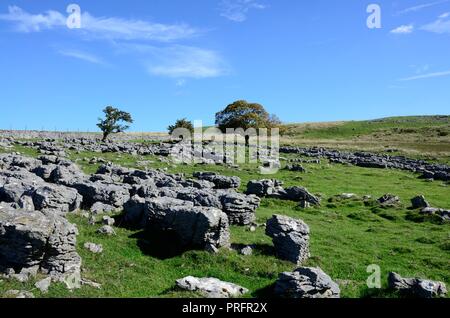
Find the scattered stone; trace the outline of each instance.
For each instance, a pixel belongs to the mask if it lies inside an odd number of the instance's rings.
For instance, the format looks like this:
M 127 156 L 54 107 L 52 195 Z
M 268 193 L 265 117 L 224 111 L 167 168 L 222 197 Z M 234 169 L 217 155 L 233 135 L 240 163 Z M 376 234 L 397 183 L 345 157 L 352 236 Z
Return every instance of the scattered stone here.
M 423 195 L 419 195 L 421 196 L 417 196 L 412 199 L 411 198 L 412 207 L 413 209 L 426 208 L 430 207 L 430 204 L 428 203 Z
M 298 172 L 305 173 L 306 171 L 306 170 L 302 165 L 298 164 L 290 164 L 286 166 L 286 170 L 294 172 Z
M 390 289 L 396 290 L 405 295 L 408 296 L 420 298 L 428 298 L 445 297 L 447 293 L 446 285 L 442 282 L 438 282 L 434 281 L 417 278 L 402 278 L 398 273 L 390 272 L 388 279 L 388 284 Z
M 108 225 L 103 225 L 99 230 L 98 228 L 97 233 L 108 236 L 115 236 L 116 234 L 115 230 L 110 226 Z
M 240 254 L 245 256 L 249 256 L 253 254 L 253 248 L 251 246 L 247 246 L 245 247 L 240 250 Z
M 102 221 L 104 225 L 106 225 L 113 226 L 115 223 L 115 219 L 108 216 L 103 216 Z
M 340 298 L 340 289 L 337 283 L 336 283 L 326 274 L 319 268 L 313 268 L 303 267 L 297 269 L 293 272 L 289 272 L 281 273 L 275 285 L 274 291 L 275 295 L 285 298 Z
M 22 299 L 31 298 L 35 298 L 33 294 L 33 293 L 27 291 L 13 290 L 9 290 L 5 292 L 4 297 L 7 298 L 15 298 Z
M 43 294 L 47 293 L 50 286 L 52 282 L 51 276 L 41 280 L 36 283 L 35 282 L 35 287 L 41 291 Z
M 199 292 L 204 296 L 208 298 L 235 298 L 245 294 L 249 291 L 245 288 L 235 284 L 221 281 L 215 278 L 198 278 L 189 276 L 182 279 L 176 280 L 176 286 L 181 289 L 194 292 Z
M 308 226 L 302 220 L 298 220 L 284 216 L 279 215 L 275 215 L 267 222 L 266 229 L 266 235 L 272 238 L 276 253 L 279 257 L 297 264 L 300 264 L 309 258 L 310 255 L 309 250 L 309 235 L 310 231 Z
M 84 248 L 95 254 L 99 254 L 103 252 L 103 246 L 100 244 L 96 245 L 98 244 L 88 242 L 84 244 Z
M 377 200 L 377 201 L 380 206 L 385 207 L 397 207 L 401 204 L 400 199 L 399 197 L 391 194 L 386 194 Z

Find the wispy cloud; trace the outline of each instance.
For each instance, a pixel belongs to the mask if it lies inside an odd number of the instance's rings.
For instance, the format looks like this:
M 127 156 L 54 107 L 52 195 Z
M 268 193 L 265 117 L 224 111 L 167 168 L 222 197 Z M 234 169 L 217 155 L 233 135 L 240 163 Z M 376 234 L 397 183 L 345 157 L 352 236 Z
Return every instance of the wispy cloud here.
M 450 2 L 450 0 L 439 0 L 441 1 L 437 1 L 425 3 L 423 4 L 410 7 L 409 7 L 398 12 L 398 14 L 403 14 L 420 11 L 420 10 L 424 9 L 438 5 L 445 3 Z
M 441 15 L 440 15 L 436 21 L 432 22 L 421 27 L 420 29 L 426 31 L 440 34 L 449 33 L 450 33 L 450 15 L 449 13 L 445 13 Z
M 218 52 L 211 50 L 196 47 L 181 45 L 174 45 L 166 47 L 158 47 L 150 45 L 140 44 L 125 44 L 119 46 L 118 51 L 125 53 L 133 52 L 138 54 L 138 58 L 142 61 L 147 71 L 153 75 L 178 79 L 183 79 L 192 78 L 196 79 L 211 78 L 226 75 L 231 71 L 228 65 Z M 179 84 L 185 84 L 182 80 Z
M 148 40 L 161 41 L 165 42 L 188 38 L 198 35 L 201 31 L 195 29 L 186 24 L 165 24 L 155 23 L 139 20 L 131 20 L 113 17 L 97 17 L 93 16 L 87 12 L 83 12 L 81 18 L 81 29 L 77 30 L 84 35 L 102 39 L 119 40 Z M 32 14 L 16 6 L 9 6 L 7 14 L 0 14 L 0 20 L 12 22 L 16 31 L 23 32 L 36 32 L 66 27 L 66 16 L 57 11 L 51 10 L 38 14 Z
M 443 72 L 438 72 L 423 74 L 405 78 L 399 79 L 399 81 L 410 81 L 422 79 L 434 78 L 439 77 L 450 76 L 450 71 L 441 71 Z
M 402 25 L 390 31 L 391 33 L 396 34 L 408 34 L 413 32 L 414 28 L 415 27 L 411 24 L 409 25 Z
M 221 16 L 235 22 L 243 22 L 247 19 L 247 15 L 250 10 L 255 9 L 261 10 L 267 8 L 267 5 L 260 3 L 256 0 L 222 0 L 220 4 Z
M 105 65 L 104 61 L 96 56 L 86 52 L 75 50 L 60 50 L 57 52 L 61 55 L 77 59 L 95 64 L 100 64 Z

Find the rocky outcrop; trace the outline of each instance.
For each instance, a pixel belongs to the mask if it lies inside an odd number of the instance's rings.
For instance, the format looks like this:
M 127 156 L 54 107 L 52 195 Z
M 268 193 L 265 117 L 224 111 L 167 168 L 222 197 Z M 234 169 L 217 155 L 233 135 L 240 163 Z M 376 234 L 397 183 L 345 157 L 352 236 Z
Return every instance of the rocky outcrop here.
M 448 181 L 450 180 L 450 167 L 443 164 L 435 164 L 429 163 L 423 160 L 410 159 L 403 156 L 398 156 L 382 155 L 365 152 L 346 152 L 321 148 L 280 147 L 280 153 L 285 153 L 296 154 L 308 157 L 325 158 L 329 160 L 333 163 L 346 164 L 350 164 L 361 167 L 383 169 L 389 168 L 394 169 L 399 169 L 419 173 L 421 178 Z
M 198 292 L 205 297 L 210 298 L 236 298 L 245 294 L 249 291 L 245 288 L 235 284 L 221 281 L 215 278 L 198 278 L 189 276 L 182 279 L 176 280 L 176 286 L 183 290 L 194 292 Z
M 417 278 L 402 278 L 398 273 L 390 272 L 388 279 L 388 284 L 389 288 L 397 291 L 406 296 L 421 298 L 428 298 L 445 297 L 447 293 L 446 285 L 442 282 L 438 282 L 434 281 Z
M 239 225 L 249 225 L 253 223 L 256 218 L 255 211 L 259 206 L 261 201 L 260 198 L 254 195 L 246 195 L 234 192 L 228 192 L 224 191 L 224 192 L 219 193 L 219 199 L 221 203 L 221 207 L 223 211 L 227 214 L 230 224 Z
M 220 210 L 215 208 L 178 206 L 171 206 L 165 211 L 163 215 L 160 214 L 158 220 L 152 220 L 151 226 L 158 230 L 166 231 L 170 231 L 176 235 L 180 246 L 184 248 L 189 247 L 197 247 L 207 249 L 210 245 L 217 248 L 224 247 L 228 247 L 230 244 L 229 222 L 226 214 Z
M 275 296 L 286 298 L 340 298 L 340 287 L 332 279 L 319 268 L 314 268 L 302 267 L 290 272 L 281 273 L 275 284 L 274 290 Z
M 266 235 L 272 238 L 277 256 L 281 258 L 297 264 L 300 264 L 309 258 L 310 255 L 309 250 L 309 243 L 310 239 L 309 237 L 310 231 L 308 226 L 301 220 L 297 220 L 289 217 L 278 215 L 274 215 L 271 219 L 267 221 L 266 230 Z
M 284 189 L 282 182 L 274 179 L 270 180 L 265 180 L 256 181 L 255 180 L 248 182 L 246 194 L 252 194 L 256 195 L 260 197 L 267 197 L 293 201 L 301 203 L 307 203 L 313 205 L 320 205 L 320 199 L 314 195 L 309 192 L 305 187 L 295 186 Z
M 246 193 L 256 195 L 259 197 L 280 197 L 284 190 L 282 186 L 283 186 L 283 182 L 273 179 L 258 180 L 260 181 L 254 180 L 250 181 L 247 185 L 247 189 Z
M 47 274 L 56 277 L 61 277 L 66 275 L 79 273 L 81 264 L 81 259 L 76 251 L 76 237 L 78 233 L 76 226 L 71 224 L 65 218 L 55 215 L 46 215 L 38 211 L 24 211 L 7 208 L 0 208 L 0 264 L 6 268 L 13 268 L 17 273 L 24 269 L 36 268 Z

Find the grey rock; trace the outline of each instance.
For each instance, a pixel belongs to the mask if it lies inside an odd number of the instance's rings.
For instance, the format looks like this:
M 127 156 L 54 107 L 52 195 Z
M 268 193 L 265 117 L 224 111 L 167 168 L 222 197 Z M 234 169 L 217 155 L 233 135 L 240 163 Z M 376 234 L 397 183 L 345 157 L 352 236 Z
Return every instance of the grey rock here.
M 47 293 L 50 286 L 52 282 L 51 276 L 46 278 L 41 280 L 35 283 L 35 287 L 40 290 L 43 294 Z
M 279 215 L 275 215 L 267 222 L 266 229 L 266 235 L 272 238 L 275 248 L 277 256 L 281 258 L 297 264 L 300 264 L 309 258 L 310 255 L 309 250 L 309 242 L 310 240 L 309 235 L 310 231 L 308 226 L 302 220 L 298 220 L 284 216 Z
M 102 219 L 102 221 L 104 225 L 113 226 L 115 223 L 115 219 L 112 218 L 108 216 L 103 216 Z
M 9 290 L 5 292 L 4 297 L 7 298 L 13 298 L 22 299 L 31 298 L 35 298 L 33 294 L 32 293 L 27 291 L 13 290 Z
M 235 298 L 245 294 L 249 291 L 245 288 L 235 284 L 221 281 L 215 278 L 198 278 L 191 276 L 189 276 L 182 279 L 176 280 L 176 286 L 181 289 L 189 291 L 201 293 L 204 297 L 211 298 Z
M 166 231 L 171 230 L 178 238 L 181 247 L 199 247 L 205 249 L 209 244 L 217 248 L 224 247 L 229 247 L 229 243 L 230 235 L 227 215 L 220 210 L 215 208 L 180 206 L 170 207 L 165 211 L 165 215 L 151 224 L 161 230 Z
M 249 256 L 253 254 L 253 248 L 251 246 L 247 246 L 245 247 L 240 250 L 240 254 L 241 254 L 245 256 Z
M 76 236 L 78 233 L 76 226 L 71 224 L 64 218 L 54 215 L 46 215 L 38 211 L 29 211 L 15 210 L 2 208 L 0 211 L 0 258 L 3 266 L 24 270 L 38 267 L 45 273 L 55 277 L 60 277 L 80 271 L 81 259 L 76 251 Z
M 93 204 L 90 209 L 90 212 L 97 215 L 98 214 L 109 213 L 113 212 L 117 210 L 117 208 L 111 205 L 106 204 L 101 202 L 97 202 Z
M 283 184 L 281 181 L 273 179 L 266 179 L 264 180 L 258 180 L 260 181 L 254 180 L 250 181 L 247 185 L 247 189 L 246 193 L 249 194 L 253 194 L 259 196 L 257 197 L 276 196 L 280 191 L 284 191 L 282 186 Z
M 430 204 L 428 203 L 423 195 L 419 195 L 421 196 L 417 196 L 412 199 L 411 198 L 412 208 L 414 209 L 425 208 L 430 207 Z
M 116 234 L 115 230 L 110 226 L 108 225 L 103 225 L 99 230 L 98 228 L 97 233 L 108 236 L 115 236 Z
M 438 282 L 434 281 L 417 278 L 402 278 L 398 273 L 390 272 L 388 279 L 388 285 L 390 289 L 396 290 L 405 295 L 413 297 L 422 298 L 428 298 L 445 297 L 447 293 L 446 285 L 442 282 Z
M 377 200 L 378 204 L 383 207 L 396 207 L 400 205 L 401 204 L 400 199 L 399 197 L 391 194 L 385 194 Z
M 88 242 L 84 244 L 84 248 L 91 252 L 95 254 L 99 254 L 103 252 L 103 246 L 100 244 L 97 245 L 97 244 L 89 242 Z
M 256 218 L 255 211 L 259 206 L 261 201 L 260 198 L 255 195 L 246 195 L 234 192 L 225 192 L 225 191 L 219 194 L 220 201 L 222 205 L 222 209 L 228 216 L 230 224 L 237 225 L 248 225 L 254 222 Z
M 281 273 L 275 285 L 274 291 L 275 295 L 285 298 L 340 298 L 340 289 L 337 283 L 336 283 L 326 274 L 319 268 L 313 268 L 303 267 L 297 269 L 293 272 L 289 272 Z
M 290 187 L 285 189 L 286 194 L 284 196 L 285 199 L 294 201 L 298 202 L 305 201 L 313 205 L 320 205 L 320 199 L 315 196 L 309 192 L 306 188 L 297 186 L 293 186 L 295 187 Z
M 204 180 L 214 183 L 216 189 L 235 189 L 240 187 L 241 181 L 239 177 L 230 177 L 219 175 L 213 172 L 197 172 L 192 175 L 197 179 Z

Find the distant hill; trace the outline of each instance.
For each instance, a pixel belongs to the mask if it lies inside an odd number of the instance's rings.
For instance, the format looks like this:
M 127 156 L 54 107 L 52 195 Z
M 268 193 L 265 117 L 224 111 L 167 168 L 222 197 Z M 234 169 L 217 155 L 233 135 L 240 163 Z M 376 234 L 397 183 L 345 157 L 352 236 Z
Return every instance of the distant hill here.
M 289 124 L 285 126 L 286 130 L 285 135 L 290 137 L 301 136 L 305 138 L 334 139 L 343 139 L 361 137 L 366 135 L 383 134 L 424 134 L 428 136 L 433 136 L 440 137 L 450 135 L 450 116 L 419 116 L 397 117 L 391 117 L 379 119 L 362 121 L 349 121 L 335 122 L 313 123 Z

